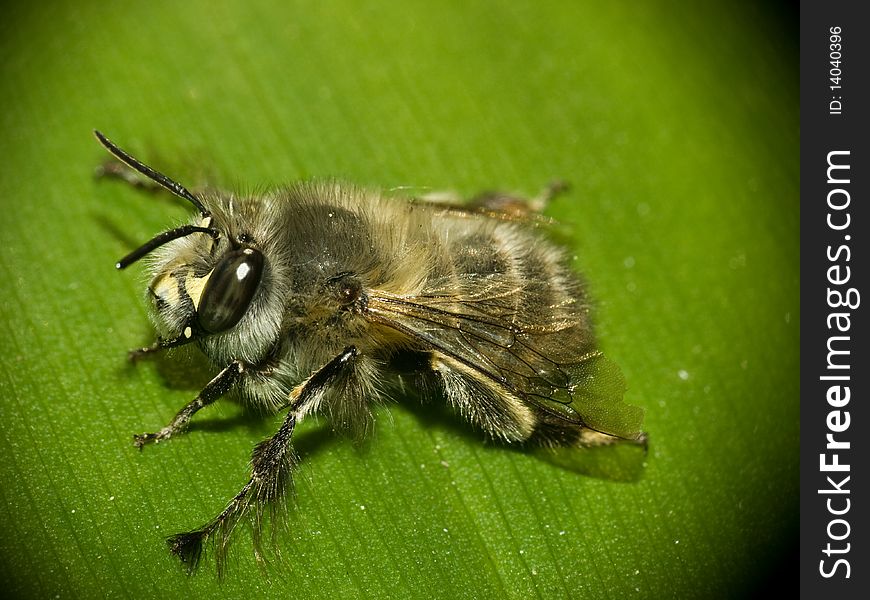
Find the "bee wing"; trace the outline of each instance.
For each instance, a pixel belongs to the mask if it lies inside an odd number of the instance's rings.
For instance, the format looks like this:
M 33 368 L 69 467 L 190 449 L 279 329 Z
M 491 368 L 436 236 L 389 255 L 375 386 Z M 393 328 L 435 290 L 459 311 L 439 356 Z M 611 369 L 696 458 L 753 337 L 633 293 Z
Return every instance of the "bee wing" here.
M 623 403 L 625 383 L 619 368 L 594 347 L 593 337 L 585 319 L 570 310 L 538 311 L 533 322 L 526 322 L 529 311 L 517 311 L 517 300 L 521 295 L 520 289 L 504 289 L 503 282 L 494 277 L 489 285 L 479 277 L 474 284 L 479 293 L 461 295 L 442 293 L 413 296 L 401 296 L 374 290 L 369 297 L 368 310 L 375 321 L 400 332 L 464 364 L 477 374 L 488 379 L 550 415 L 608 434 L 637 440 L 642 434 L 643 409 Z

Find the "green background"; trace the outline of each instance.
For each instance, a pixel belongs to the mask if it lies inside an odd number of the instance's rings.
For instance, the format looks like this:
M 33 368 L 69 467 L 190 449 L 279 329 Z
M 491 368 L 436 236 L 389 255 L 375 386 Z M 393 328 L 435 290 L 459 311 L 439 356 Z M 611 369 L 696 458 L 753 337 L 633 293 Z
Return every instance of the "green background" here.
M 0 576 L 7 594 L 28 597 L 325 597 L 681 597 L 739 597 L 754 591 L 796 556 L 798 505 L 799 212 L 797 16 L 783 6 L 725 2 L 413 2 L 159 3 L 123 6 L 98 1 L 7 5 L 0 28 L 0 173 L 0 327 Z M 211 563 L 189 578 L 165 551 L 163 536 L 198 525 L 217 511 L 245 480 L 250 447 L 277 428 L 281 417 L 251 418 L 227 401 L 208 411 L 188 435 L 139 454 L 130 434 L 161 426 L 209 376 L 160 361 L 128 367 L 124 351 L 150 341 L 141 266 L 119 274 L 112 264 L 130 248 L 187 217 L 187 207 L 90 176 L 105 156 L 90 133 L 95 127 L 186 184 L 210 178 L 241 190 L 313 176 L 338 176 L 367 185 L 471 193 L 492 187 L 531 193 L 558 176 L 574 186 L 547 210 L 568 227 L 577 265 L 592 283 L 602 345 L 627 375 L 629 402 L 644 406 L 651 444 L 642 478 L 632 484 L 582 476 L 488 442 L 462 424 L 400 402 L 380 412 L 374 439 L 360 450 L 312 420 L 300 431 L 298 449 L 304 457 L 291 531 L 280 539 L 285 562 L 259 573 L 244 532 L 233 546 L 228 580 L 218 584 Z

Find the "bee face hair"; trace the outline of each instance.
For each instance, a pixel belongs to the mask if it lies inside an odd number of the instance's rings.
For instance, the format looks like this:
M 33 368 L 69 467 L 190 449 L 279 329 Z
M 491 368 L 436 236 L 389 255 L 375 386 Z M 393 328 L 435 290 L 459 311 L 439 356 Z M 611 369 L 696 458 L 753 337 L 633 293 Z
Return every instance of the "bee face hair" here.
M 618 368 L 602 355 L 595 340 L 585 288 L 569 267 L 563 252 L 541 234 L 535 201 L 490 193 L 463 205 L 424 198 L 396 199 L 371 190 L 334 182 L 304 182 L 260 194 L 243 196 L 215 190 L 195 194 L 134 158 L 97 132 L 97 138 L 116 158 L 157 185 L 188 202 L 199 212 L 190 224 L 160 234 L 118 262 L 121 269 L 145 257 L 152 277 L 148 290 L 158 341 L 130 353 L 134 359 L 183 344 L 197 344 L 218 373 L 166 426 L 156 432 L 134 436 L 137 447 L 178 435 L 196 412 L 232 390 L 258 409 L 287 412 L 280 430 L 253 450 L 251 478 L 219 514 L 192 531 L 170 537 L 169 548 L 194 571 L 209 540 L 214 542 L 219 573 L 223 572 L 226 548 L 236 522 L 250 515 L 259 559 L 263 524 L 278 521 L 296 462 L 290 442 L 296 424 L 312 412 L 326 415 L 334 427 L 363 435 L 372 427 L 371 406 L 388 398 L 400 400 L 408 376 L 421 383 L 422 394 L 445 400 L 464 419 L 503 442 L 562 447 L 598 445 L 622 441 L 644 444 L 641 409 L 623 402 L 624 383 Z

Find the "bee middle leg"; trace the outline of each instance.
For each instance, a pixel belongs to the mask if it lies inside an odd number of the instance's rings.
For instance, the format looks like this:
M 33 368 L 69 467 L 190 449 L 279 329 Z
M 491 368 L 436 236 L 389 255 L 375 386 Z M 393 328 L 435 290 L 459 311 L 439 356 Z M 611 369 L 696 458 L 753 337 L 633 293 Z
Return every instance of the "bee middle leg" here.
M 291 392 L 288 413 L 278 431 L 271 437 L 258 444 L 253 450 L 251 464 L 251 475 L 248 481 L 230 501 L 222 512 L 198 529 L 172 536 L 167 541 L 170 551 L 186 564 L 189 573 L 193 572 L 198 565 L 205 543 L 217 533 L 216 546 L 218 576 L 222 576 L 226 550 L 235 524 L 246 514 L 252 503 L 255 511 L 253 520 L 255 552 L 258 560 L 262 559 L 260 539 L 266 508 L 270 508 L 270 515 L 273 526 L 280 515 L 278 502 L 292 484 L 292 472 L 296 459 L 292 449 L 291 440 L 296 424 L 312 407 L 316 407 L 325 390 L 350 369 L 358 353 L 354 346 L 349 346 Z

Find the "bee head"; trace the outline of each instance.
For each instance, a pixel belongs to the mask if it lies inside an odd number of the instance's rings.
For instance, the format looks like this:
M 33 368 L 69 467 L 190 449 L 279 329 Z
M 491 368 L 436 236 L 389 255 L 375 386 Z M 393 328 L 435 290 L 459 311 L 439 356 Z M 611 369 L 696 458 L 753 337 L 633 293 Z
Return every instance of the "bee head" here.
M 265 260 L 263 254 L 255 248 L 239 247 L 225 251 L 210 270 L 204 274 L 200 274 L 189 264 L 181 264 L 158 271 L 148 288 L 154 307 L 163 320 L 174 329 L 179 329 L 187 337 L 221 333 L 234 327 L 246 313 L 260 285 L 264 270 Z
M 123 269 L 162 246 L 189 236 L 210 236 L 187 248 L 202 248 L 201 243 L 207 244 L 202 254 L 214 257 L 217 250 L 224 248 L 207 272 L 194 268 L 193 261 L 184 260 L 184 252 L 180 253 L 157 272 L 149 287 L 149 292 L 157 312 L 164 324 L 179 333 L 168 345 L 178 345 L 197 338 L 226 331 L 234 327 L 248 310 L 262 280 L 265 262 L 264 256 L 258 249 L 246 246 L 239 240 L 228 240 L 213 224 L 212 218 L 202 201 L 181 185 L 149 167 L 122 150 L 96 130 L 95 136 L 107 150 L 122 162 L 179 197 L 189 201 L 199 210 L 201 217 L 199 223 L 186 225 L 159 234 L 117 262 L 115 267 Z

